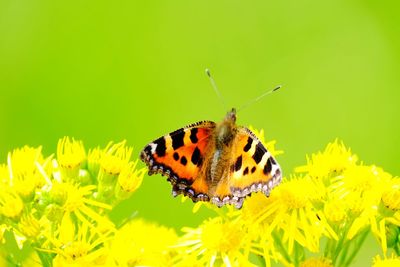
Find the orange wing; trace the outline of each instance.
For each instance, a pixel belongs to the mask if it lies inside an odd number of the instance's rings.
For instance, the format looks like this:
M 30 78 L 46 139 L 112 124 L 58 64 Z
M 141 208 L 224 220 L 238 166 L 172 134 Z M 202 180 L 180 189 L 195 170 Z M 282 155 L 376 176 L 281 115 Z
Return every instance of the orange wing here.
M 166 176 L 173 186 L 173 192 L 174 196 L 181 194 L 187 195 L 195 201 L 201 200 L 205 201 L 209 200 L 208 194 L 208 186 L 205 180 L 205 177 L 202 172 L 202 168 L 208 149 L 213 141 L 211 137 L 216 123 L 209 121 L 201 121 L 175 131 L 171 133 L 159 138 L 146 146 L 141 153 L 141 159 L 148 165 L 149 171 L 149 175 L 156 173 L 160 173 Z
M 260 191 L 268 196 L 272 188 L 281 182 L 282 173 L 281 168 L 273 157 L 255 135 L 248 129 L 244 127 L 239 127 L 238 132 L 232 145 L 230 169 L 227 176 L 219 182 L 216 188 L 214 196 L 212 200 L 216 205 L 221 206 L 225 204 L 235 204 L 238 209 L 242 206 L 244 198 L 251 193 Z

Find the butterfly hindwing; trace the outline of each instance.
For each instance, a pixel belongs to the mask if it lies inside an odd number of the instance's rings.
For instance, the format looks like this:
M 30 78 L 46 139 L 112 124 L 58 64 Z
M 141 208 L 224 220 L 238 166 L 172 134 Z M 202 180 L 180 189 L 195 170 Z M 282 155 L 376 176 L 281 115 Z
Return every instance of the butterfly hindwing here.
M 234 147 L 232 151 L 231 174 L 228 182 L 233 196 L 240 197 L 244 197 L 250 193 L 260 191 L 267 195 L 268 195 L 273 187 L 280 183 L 282 175 L 281 168 L 274 158 L 256 136 L 248 128 L 242 127 L 238 127 L 238 133 L 237 133 Z
M 216 187 L 212 201 L 216 206 L 221 206 L 227 204 L 234 204 L 237 208 L 241 208 L 244 198 L 251 193 L 260 191 L 269 196 L 270 190 L 281 181 L 281 170 L 278 164 L 270 153 L 254 134 L 248 129 L 244 127 L 238 127 L 236 135 L 231 147 L 229 168 Z
M 194 200 L 207 200 L 208 185 L 205 181 L 204 175 L 201 175 L 202 168 L 205 158 L 205 154 L 210 144 L 213 131 L 215 127 L 215 123 L 210 121 L 202 121 L 177 130 L 171 133 L 161 137 L 147 145 L 141 153 L 141 158 L 148 166 L 150 175 L 156 173 L 160 173 L 167 176 L 173 187 L 173 193 L 176 195 L 181 193 L 190 197 Z

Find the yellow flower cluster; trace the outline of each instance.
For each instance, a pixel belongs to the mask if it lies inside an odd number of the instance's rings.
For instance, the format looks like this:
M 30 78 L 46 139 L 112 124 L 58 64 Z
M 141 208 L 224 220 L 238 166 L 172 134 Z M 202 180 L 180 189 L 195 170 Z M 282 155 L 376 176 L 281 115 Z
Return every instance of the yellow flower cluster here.
M 7 262 L 16 266 L 28 265 L 57 266 L 107 266 L 121 260 L 119 256 L 110 252 L 120 250 L 115 248 L 118 244 L 118 234 L 125 228 L 117 229 L 108 217 L 109 212 L 122 200 L 128 198 L 140 185 L 146 170 L 137 168 L 137 160 L 131 161 L 132 148 L 126 146 L 125 142 L 115 144 L 110 143 L 104 149 L 98 148 L 91 150 L 87 154 L 82 142 L 64 136 L 58 143 L 56 156 L 43 157 L 41 147 L 35 148 L 26 146 L 20 149 L 16 149 L 8 154 L 7 163 L 0 166 L 0 255 L 2 260 L 0 264 Z
M 270 266 L 276 263 L 285 266 L 319 266 L 323 267 L 350 266 L 360 249 L 367 235 L 371 233 L 375 236 L 382 251 L 380 255 L 370 259 L 372 265 L 381 267 L 398 266 L 400 259 L 400 178 L 394 177 L 376 166 L 363 164 L 343 143 L 337 140 L 327 145 L 325 150 L 309 156 L 305 165 L 296 168 L 294 173 L 283 180 L 281 184 L 272 191 L 269 198 L 259 192 L 247 198 L 239 211 L 230 206 L 219 208 L 209 203 L 200 202 L 193 205 L 193 213 L 204 207 L 215 211 L 215 216 L 205 220 L 197 227 L 183 227 L 179 235 L 173 229 L 145 221 L 139 218 L 127 218 L 123 225 L 116 225 L 107 216 L 120 201 L 130 197 L 139 187 L 146 172 L 146 168 L 138 168 L 138 161 L 131 159 L 133 149 L 124 142 L 110 143 L 104 148 L 99 147 L 86 151 L 82 142 L 66 137 L 59 141 L 55 156 L 44 157 L 41 148 L 23 147 L 9 153 L 5 164 L 0 165 L 0 266 L 8 264 L 23 266 L 177 266 Z M 274 156 L 283 153 L 275 149 L 275 141 L 265 143 Z M 264 140 L 264 132 L 252 129 L 260 139 Z
M 184 233 L 176 246 L 179 252 L 176 262 L 195 262 L 201 266 L 255 266 L 259 265 L 270 266 L 277 262 L 285 266 L 350 266 L 369 232 L 375 236 L 382 249 L 383 261 L 379 257 L 374 259 L 375 266 L 393 266 L 390 262 L 398 262 L 400 253 L 400 189 L 399 178 L 393 177 L 379 167 L 358 162 L 358 157 L 337 140 L 328 144 L 324 151 L 308 156 L 306 165 L 295 168 L 295 173 L 283 180 L 281 184 L 271 192 L 270 198 L 260 193 L 254 194 L 246 199 L 241 210 L 235 210 L 231 207 L 226 207 L 223 211 L 209 204 L 197 203 L 194 207 L 194 213 L 202 206 L 215 210 L 217 217 L 205 221 L 197 228 L 183 228 Z M 388 249 L 392 249 L 397 255 L 390 259 L 386 259 Z M 268 142 L 267 145 L 272 154 L 276 153 L 273 142 Z M 264 134 L 253 129 L 261 140 Z

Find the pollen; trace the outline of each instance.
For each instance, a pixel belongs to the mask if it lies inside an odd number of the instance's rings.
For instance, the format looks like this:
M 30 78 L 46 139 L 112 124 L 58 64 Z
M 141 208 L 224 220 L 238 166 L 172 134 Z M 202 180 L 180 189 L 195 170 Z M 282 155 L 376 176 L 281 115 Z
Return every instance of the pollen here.
M 314 153 L 310 156 L 307 156 L 307 165 L 301 166 L 295 169 L 296 172 L 307 172 L 311 177 L 316 178 L 323 179 L 327 184 L 331 175 L 335 176 L 340 174 L 347 169 L 355 165 L 358 160 L 358 157 L 352 153 L 350 149 L 346 148 L 343 142 L 336 140 L 333 142 L 328 144 L 323 152 Z
M 240 248 L 244 233 L 237 224 L 230 222 L 223 222 L 218 219 L 213 219 L 205 222 L 201 229 L 202 233 L 201 240 L 205 248 L 214 251 L 218 251 L 222 253 L 227 253 L 231 251 L 235 251 Z
M 385 206 L 394 211 L 396 211 L 400 209 L 400 178 L 395 178 L 390 181 L 388 188 L 383 192 L 382 197 L 382 201 Z
M 109 143 L 103 152 L 100 161 L 100 165 L 103 170 L 108 174 L 113 175 L 118 175 L 130 160 L 132 154 L 133 148 L 125 146 L 126 142 L 127 141 L 123 141 L 115 144 Z
M 28 238 L 33 238 L 31 239 L 38 237 L 40 234 L 41 229 L 39 220 L 35 218 L 36 217 L 32 214 L 26 214 L 28 215 L 23 215 L 19 223 L 18 227 L 22 234 L 23 234 Z
M 86 153 L 82 141 L 78 141 L 73 138 L 71 140 L 69 137 L 65 137 L 60 139 L 57 146 L 57 157 L 60 167 L 70 169 L 74 169 L 78 167 L 85 161 L 86 157 Z
M 6 217 L 13 219 L 15 219 L 19 217 L 23 211 L 24 205 L 22 200 L 17 193 L 10 188 L 1 188 L 0 191 L 0 214 L 4 215 Z
M 322 198 L 322 192 L 317 191 L 315 185 L 311 179 L 303 178 L 294 178 L 282 184 L 277 188 L 280 197 L 287 208 L 292 209 L 298 209 L 302 208 L 309 207 L 312 201 L 317 200 Z
M 400 266 L 400 257 L 392 255 L 393 256 L 383 258 L 383 260 L 379 255 L 374 258 L 374 259 L 372 267 L 396 267 Z
M 332 261 L 330 259 L 324 258 L 310 258 L 300 263 L 300 267 L 333 267 Z

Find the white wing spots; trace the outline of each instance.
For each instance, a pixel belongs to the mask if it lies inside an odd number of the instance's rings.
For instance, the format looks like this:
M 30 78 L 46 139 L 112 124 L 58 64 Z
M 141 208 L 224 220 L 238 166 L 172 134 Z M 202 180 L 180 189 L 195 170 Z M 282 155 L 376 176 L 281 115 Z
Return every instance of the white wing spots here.
M 149 145 L 151 148 L 151 153 L 154 154 L 156 150 L 157 144 L 153 143 L 150 143 Z

